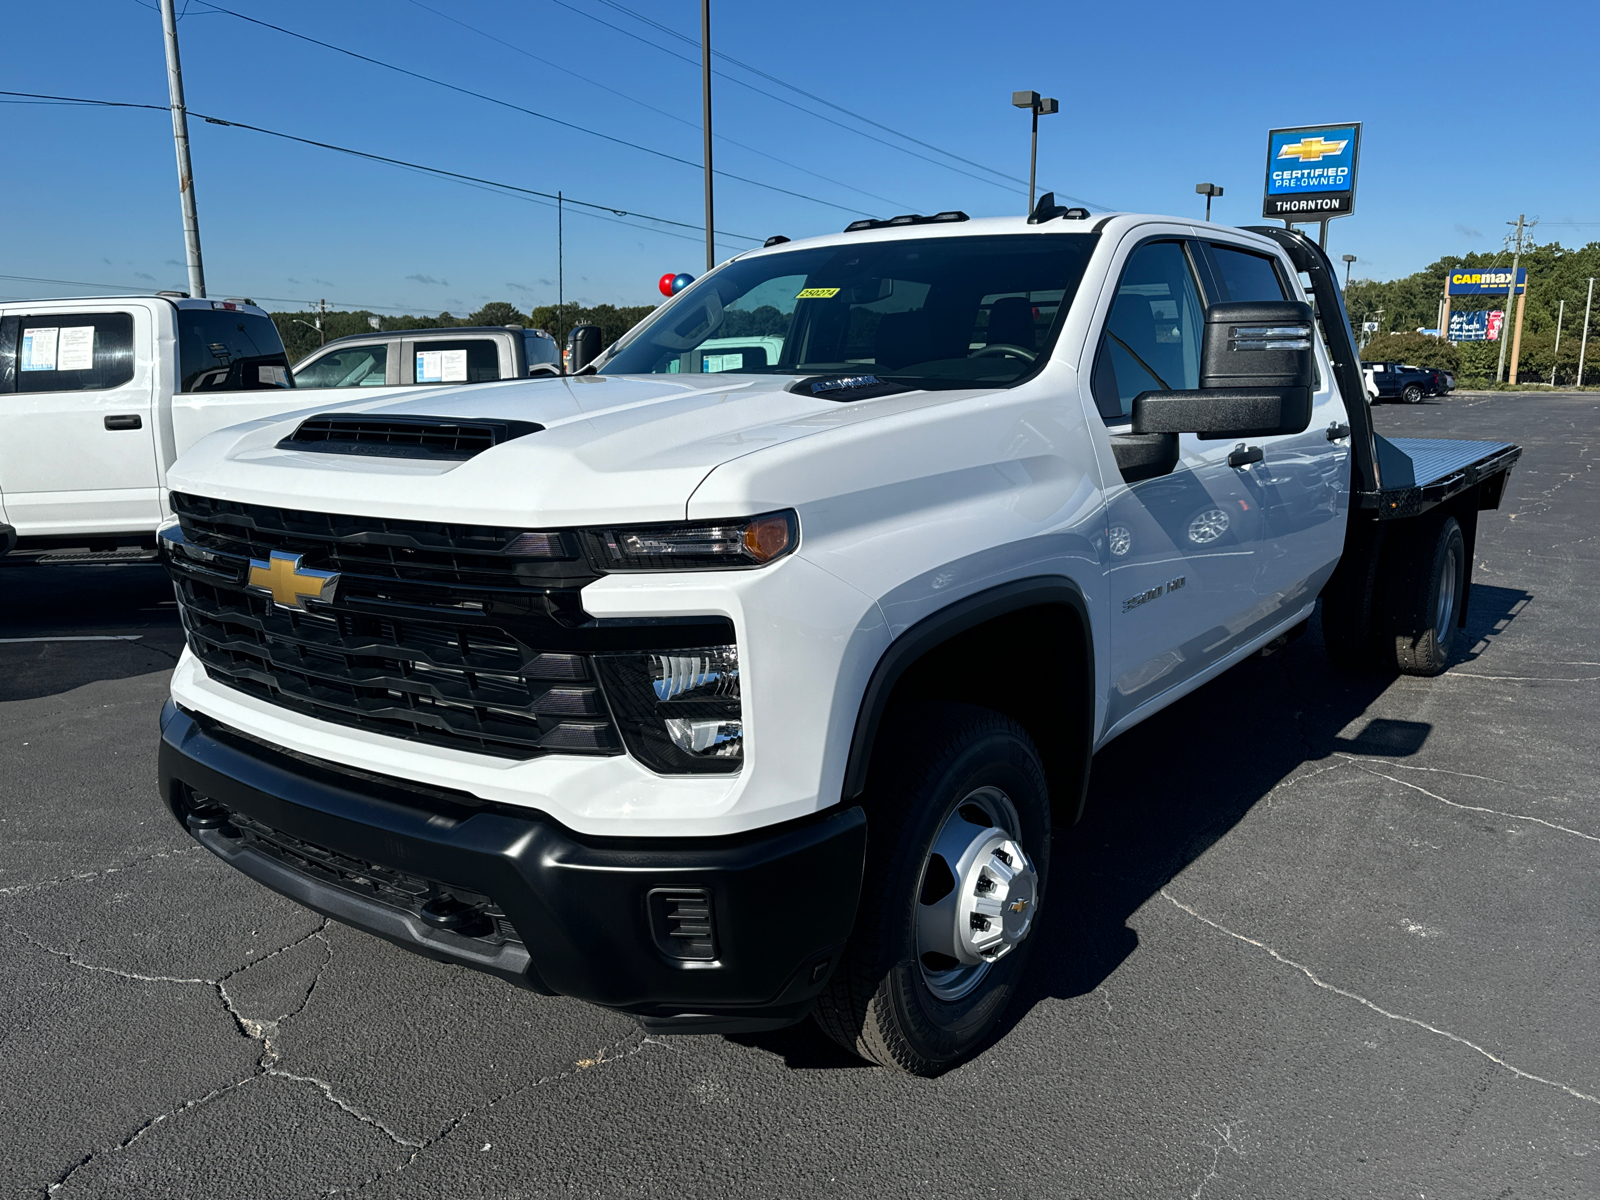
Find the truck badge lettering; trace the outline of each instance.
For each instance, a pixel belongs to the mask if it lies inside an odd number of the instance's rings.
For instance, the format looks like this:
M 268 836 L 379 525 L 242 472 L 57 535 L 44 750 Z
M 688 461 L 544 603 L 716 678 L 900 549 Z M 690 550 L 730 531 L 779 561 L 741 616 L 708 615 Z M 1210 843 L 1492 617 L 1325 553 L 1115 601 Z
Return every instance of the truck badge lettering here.
M 301 611 L 306 611 L 305 601 L 313 599 L 332 601 L 341 574 L 302 567 L 302 556 L 272 550 L 268 561 L 251 559 L 247 583 L 248 589 L 269 595 L 276 605 Z
M 1179 590 L 1186 586 L 1186 577 L 1177 577 L 1162 585 L 1158 585 L 1123 601 L 1122 610 L 1125 613 L 1161 597 L 1166 594 Z

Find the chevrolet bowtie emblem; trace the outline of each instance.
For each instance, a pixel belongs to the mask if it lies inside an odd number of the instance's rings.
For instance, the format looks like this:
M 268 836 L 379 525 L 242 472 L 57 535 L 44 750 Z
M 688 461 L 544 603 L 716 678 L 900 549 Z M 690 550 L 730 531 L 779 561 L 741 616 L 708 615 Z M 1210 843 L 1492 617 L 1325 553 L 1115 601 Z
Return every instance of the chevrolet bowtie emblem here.
M 1290 158 L 1298 158 L 1302 163 L 1319 161 L 1324 157 L 1340 154 L 1348 144 L 1347 140 L 1325 140 L 1320 136 L 1303 137 L 1298 143 L 1285 144 L 1281 147 L 1277 157 L 1281 159 Z
M 1021 914 L 1027 906 L 1028 902 L 1027 898 L 1021 898 L 1006 907 L 1016 914 Z
M 332 601 L 340 574 L 301 567 L 302 556 L 273 550 L 268 561 L 251 560 L 247 583 L 250 589 L 269 594 L 275 603 L 284 607 L 305 611 L 305 600 L 317 599 Z

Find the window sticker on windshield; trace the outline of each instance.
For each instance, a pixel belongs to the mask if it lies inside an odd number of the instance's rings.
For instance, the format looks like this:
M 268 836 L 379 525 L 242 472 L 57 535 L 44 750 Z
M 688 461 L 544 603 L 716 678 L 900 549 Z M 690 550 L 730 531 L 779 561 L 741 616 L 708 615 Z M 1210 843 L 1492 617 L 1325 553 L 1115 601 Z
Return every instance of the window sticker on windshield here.
M 416 356 L 416 383 L 445 382 L 465 382 L 467 378 L 467 352 L 463 349 L 438 351 L 417 351 Z
M 64 327 L 60 328 L 57 355 L 57 370 L 93 370 L 93 356 L 94 326 Z
M 56 369 L 59 327 L 30 328 L 23 332 L 20 371 L 52 371 Z
M 840 288 L 836 287 L 829 288 L 819 287 L 801 289 L 795 299 L 815 299 L 832 298 L 838 295 Z
M 286 368 L 282 366 L 259 366 L 258 371 L 258 383 L 276 387 L 289 387 Z

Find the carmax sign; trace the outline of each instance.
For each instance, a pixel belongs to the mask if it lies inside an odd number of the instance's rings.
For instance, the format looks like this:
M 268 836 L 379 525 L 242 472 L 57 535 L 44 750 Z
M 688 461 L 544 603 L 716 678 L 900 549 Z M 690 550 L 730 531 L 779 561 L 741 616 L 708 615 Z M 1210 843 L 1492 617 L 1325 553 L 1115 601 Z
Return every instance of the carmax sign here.
M 1448 278 L 1448 295 L 1506 295 L 1512 280 L 1510 269 L 1486 270 L 1479 269 L 1452 272 Z M 1527 268 L 1518 268 L 1516 295 L 1525 293 L 1527 281 Z

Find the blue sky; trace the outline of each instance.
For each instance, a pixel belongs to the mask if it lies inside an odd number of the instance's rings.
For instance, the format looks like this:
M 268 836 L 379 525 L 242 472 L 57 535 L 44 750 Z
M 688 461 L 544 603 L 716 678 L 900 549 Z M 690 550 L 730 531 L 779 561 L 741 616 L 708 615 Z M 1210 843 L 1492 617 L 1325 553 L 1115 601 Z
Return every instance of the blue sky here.
M 1600 239 L 1600 160 L 1593 151 L 1594 51 L 1600 8 L 1591 2 L 1407 3 L 1312 9 L 1260 4 L 845 3 L 713 3 L 713 44 L 726 55 L 894 131 L 885 131 L 725 62 L 714 86 L 715 166 L 757 183 L 718 179 L 717 229 L 754 238 L 835 231 L 857 216 L 960 208 L 975 216 L 1022 212 L 1027 174 L 1028 122 L 1009 94 L 1027 87 L 1060 98 L 1061 113 L 1041 119 L 1040 185 L 1111 208 L 1199 215 L 1196 181 L 1225 185 L 1214 219 L 1258 224 L 1266 131 L 1273 126 L 1355 120 L 1365 122 L 1357 214 L 1332 223 L 1330 251 L 1358 254 L 1357 275 L 1391 279 L 1447 254 L 1496 249 L 1519 211 L 1542 218 L 1535 237 L 1572 245 Z M 698 49 L 633 14 L 697 40 L 700 8 L 693 0 L 217 0 L 220 6 L 660 153 L 654 155 L 351 58 L 216 11 L 201 0 L 178 0 L 188 104 L 193 111 L 692 225 L 704 219 L 699 169 L 700 146 Z M 393 311 L 466 313 L 491 298 L 529 306 L 556 298 L 556 215 L 552 206 L 240 130 L 190 121 L 209 292 L 270 303 L 315 299 Z M 182 289 L 183 246 L 169 120 L 164 112 L 11 103 L 11 167 L 0 179 L 8 223 L 4 275 Z M 160 19 L 151 0 L 54 0 L 9 9 L 0 60 L 7 90 L 165 104 Z M 648 303 L 662 272 L 702 269 L 701 234 L 568 211 L 565 227 L 565 296 L 584 303 Z M 86 290 L 0 277 L 0 296 L 18 298 Z M 727 236 L 726 253 L 755 243 Z

